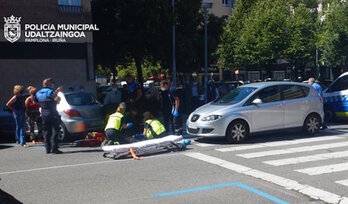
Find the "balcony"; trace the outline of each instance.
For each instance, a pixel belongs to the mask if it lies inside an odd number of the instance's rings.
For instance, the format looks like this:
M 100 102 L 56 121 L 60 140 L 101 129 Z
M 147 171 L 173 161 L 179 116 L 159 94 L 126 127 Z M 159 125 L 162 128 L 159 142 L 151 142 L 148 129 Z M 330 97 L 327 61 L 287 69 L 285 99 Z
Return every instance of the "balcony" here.
M 82 6 L 70 5 L 59 5 L 59 12 L 64 13 L 82 13 L 83 9 L 83 7 Z

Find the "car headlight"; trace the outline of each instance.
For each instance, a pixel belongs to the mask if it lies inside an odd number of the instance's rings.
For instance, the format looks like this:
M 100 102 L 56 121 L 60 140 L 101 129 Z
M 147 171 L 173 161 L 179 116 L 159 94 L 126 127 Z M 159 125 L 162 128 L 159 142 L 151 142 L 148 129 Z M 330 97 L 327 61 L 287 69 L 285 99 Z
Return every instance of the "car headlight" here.
M 200 120 L 205 121 L 213 121 L 218 119 L 222 117 L 223 116 L 217 115 L 210 115 L 205 117 L 204 117 Z

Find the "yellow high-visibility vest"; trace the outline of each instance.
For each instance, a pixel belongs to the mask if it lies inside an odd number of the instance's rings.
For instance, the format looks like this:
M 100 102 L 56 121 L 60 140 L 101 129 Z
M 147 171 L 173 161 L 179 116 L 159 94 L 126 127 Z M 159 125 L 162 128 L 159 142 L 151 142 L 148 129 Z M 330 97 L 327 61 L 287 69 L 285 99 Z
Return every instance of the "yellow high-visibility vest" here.
M 123 118 L 123 114 L 122 114 L 118 112 L 115 113 L 109 116 L 109 118 L 107 124 L 105 128 L 105 130 L 110 129 L 114 129 L 119 131 L 121 128 L 121 119 Z
M 166 131 L 166 130 L 163 124 L 161 124 L 161 122 L 157 120 L 152 120 L 150 119 L 144 122 L 147 123 L 151 128 L 147 128 L 146 132 L 146 136 L 148 139 L 152 139 L 152 138 L 160 135 L 164 132 Z M 153 132 L 157 135 L 153 135 L 151 129 L 152 128 Z

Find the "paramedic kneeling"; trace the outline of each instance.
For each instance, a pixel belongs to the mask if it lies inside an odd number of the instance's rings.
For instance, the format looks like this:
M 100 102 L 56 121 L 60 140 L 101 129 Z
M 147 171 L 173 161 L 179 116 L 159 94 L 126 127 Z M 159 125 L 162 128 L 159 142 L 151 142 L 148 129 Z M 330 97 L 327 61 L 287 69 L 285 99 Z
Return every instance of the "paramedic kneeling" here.
M 144 129 L 143 133 L 144 135 L 147 139 L 158 138 L 165 136 L 166 132 L 166 130 L 163 124 L 158 120 L 149 112 L 145 112 L 144 115 Z
M 123 135 L 124 133 L 124 129 L 132 127 L 132 123 L 125 123 L 124 115 L 126 107 L 125 103 L 121 103 L 118 107 L 116 112 L 114 114 L 110 115 L 107 124 L 105 128 L 105 134 L 107 138 L 107 140 L 103 142 L 102 146 L 105 145 L 114 145 L 115 141 L 119 142 L 121 144 L 127 143 L 126 142 Z

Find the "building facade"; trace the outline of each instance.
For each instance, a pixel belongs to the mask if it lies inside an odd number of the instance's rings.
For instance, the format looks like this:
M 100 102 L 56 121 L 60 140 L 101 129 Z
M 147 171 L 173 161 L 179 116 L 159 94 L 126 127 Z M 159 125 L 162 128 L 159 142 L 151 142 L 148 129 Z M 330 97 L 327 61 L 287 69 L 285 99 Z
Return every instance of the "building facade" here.
M 0 84 L 2 88 L 0 90 L 0 104 L 4 104 L 12 96 L 12 89 L 15 84 L 20 84 L 26 87 L 30 85 L 41 87 L 43 78 L 53 77 L 57 85 L 62 85 L 66 90 L 70 87 L 77 89 L 82 86 L 87 90 L 95 93 L 93 53 L 93 40 L 92 31 L 85 32 L 85 37 L 78 38 L 72 37 L 68 38 L 63 42 L 31 42 L 25 41 L 24 26 L 26 24 L 36 25 L 45 24 L 57 25 L 58 24 L 92 24 L 92 19 L 90 1 L 86 0 L 27 0 L 23 1 L 19 0 L 0 0 L 0 15 L 2 20 L 11 16 L 20 17 L 21 31 L 21 37 L 15 42 L 11 43 L 5 37 L 5 22 L 0 24 Z
M 210 11 L 215 15 L 219 17 L 226 16 L 230 16 L 235 2 L 235 0 L 213 0 L 213 5 Z

